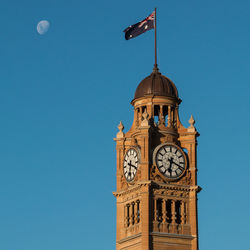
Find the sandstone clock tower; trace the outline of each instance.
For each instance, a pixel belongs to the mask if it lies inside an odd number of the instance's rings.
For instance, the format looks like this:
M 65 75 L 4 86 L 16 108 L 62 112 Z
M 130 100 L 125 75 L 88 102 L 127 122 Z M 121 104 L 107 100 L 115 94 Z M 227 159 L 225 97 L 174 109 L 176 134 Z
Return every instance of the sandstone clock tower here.
M 119 131 L 115 139 L 117 154 L 117 190 L 114 194 L 117 200 L 117 227 L 116 250 L 198 250 L 197 205 L 197 194 L 201 189 L 197 184 L 197 172 L 196 155 L 197 139 L 199 135 L 194 126 L 194 120 L 192 116 L 189 121 L 190 125 L 187 129 L 182 125 L 179 117 L 178 110 L 181 100 L 178 95 L 177 88 L 171 80 L 161 74 L 155 65 L 153 72 L 139 84 L 135 92 L 134 98 L 131 103 L 134 108 L 134 121 L 129 131 L 124 134 L 122 122 L 118 127 Z

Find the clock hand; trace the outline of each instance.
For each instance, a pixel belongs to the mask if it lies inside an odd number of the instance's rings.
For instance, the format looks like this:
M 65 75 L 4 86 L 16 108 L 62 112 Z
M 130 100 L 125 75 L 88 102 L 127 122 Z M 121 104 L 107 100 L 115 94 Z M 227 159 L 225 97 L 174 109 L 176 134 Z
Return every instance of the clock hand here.
M 129 166 L 134 168 L 137 169 L 137 167 L 131 164 L 131 160 L 130 163 L 128 163 Z
M 171 176 L 172 170 L 173 158 L 170 158 L 169 161 L 170 165 L 168 169 L 167 169 L 169 172 Z
M 177 163 L 173 161 L 172 163 L 173 163 L 179 167 L 182 168 L 184 168 L 178 164 Z
M 132 167 L 131 162 L 132 161 L 128 162 L 129 168 L 130 166 L 129 171 L 129 173 L 127 174 L 131 175 L 131 165 Z

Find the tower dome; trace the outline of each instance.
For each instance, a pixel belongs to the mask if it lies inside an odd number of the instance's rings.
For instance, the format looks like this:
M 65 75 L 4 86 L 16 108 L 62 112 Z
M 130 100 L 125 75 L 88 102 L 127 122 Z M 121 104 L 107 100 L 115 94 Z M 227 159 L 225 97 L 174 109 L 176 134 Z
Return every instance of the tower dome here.
M 135 92 L 134 99 L 137 99 L 142 97 L 146 97 L 151 95 L 156 96 L 162 96 L 171 97 L 179 99 L 178 96 L 178 92 L 176 87 L 172 81 L 168 78 L 162 75 L 158 70 L 159 69 L 154 69 L 154 70 L 150 75 L 140 82 Z

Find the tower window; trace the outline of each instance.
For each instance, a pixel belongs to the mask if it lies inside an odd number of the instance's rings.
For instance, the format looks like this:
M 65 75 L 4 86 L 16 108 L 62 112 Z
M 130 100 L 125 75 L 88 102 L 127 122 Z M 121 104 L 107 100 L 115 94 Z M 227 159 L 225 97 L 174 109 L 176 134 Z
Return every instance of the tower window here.
M 167 223 L 171 223 L 172 221 L 172 213 L 171 209 L 172 211 L 171 206 L 171 200 L 167 200 L 166 203 L 166 212 L 167 214 L 166 219 Z
M 158 199 L 157 202 L 157 220 L 160 222 L 162 222 L 162 199 Z
M 159 105 L 155 105 L 154 108 L 154 119 L 155 125 L 158 125 L 159 123 L 160 107 Z
M 129 227 L 130 223 L 130 214 L 129 207 L 131 206 L 127 205 L 126 208 L 126 226 Z
M 176 214 L 176 223 L 179 224 L 181 223 L 181 202 L 180 201 L 176 201 L 175 206 L 175 208 L 176 212 L 175 210 Z
M 168 106 L 163 106 L 163 115 L 166 127 L 168 124 Z

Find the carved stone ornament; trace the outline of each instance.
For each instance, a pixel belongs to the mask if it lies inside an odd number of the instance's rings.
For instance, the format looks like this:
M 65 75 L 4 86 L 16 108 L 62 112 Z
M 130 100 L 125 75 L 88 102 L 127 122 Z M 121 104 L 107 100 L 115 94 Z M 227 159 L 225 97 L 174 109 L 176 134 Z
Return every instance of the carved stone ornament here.
M 191 185 L 192 184 L 191 177 L 191 172 L 188 170 L 187 170 L 185 175 L 184 176 L 179 182 L 181 184 L 187 185 Z
M 164 182 L 164 180 L 158 173 L 157 167 L 153 165 L 150 170 L 150 179 L 153 180 L 157 181 Z
M 149 122 L 148 118 L 149 116 L 146 110 L 146 108 L 143 114 L 142 115 L 142 119 L 143 117 L 141 124 L 142 127 L 146 127 L 149 126 Z
M 131 142 L 133 146 L 137 146 L 138 144 L 137 145 L 137 140 L 133 137 L 132 136 Z
M 192 114 L 189 120 L 190 127 L 189 125 L 188 130 L 188 132 L 195 132 L 196 130 L 195 126 L 194 128 L 195 121 L 193 117 L 193 116 Z
M 173 135 L 169 134 L 165 136 L 161 138 L 160 137 L 161 144 L 170 142 L 171 143 L 177 142 L 176 141 L 176 139 Z
M 129 188 L 128 187 L 129 185 L 128 184 L 124 176 L 125 175 L 122 175 L 120 181 L 122 190 L 123 189 Z
M 188 198 L 189 194 L 189 191 L 177 190 L 160 189 L 159 190 L 155 189 L 154 191 L 154 195 L 163 196 L 169 196 L 173 197 L 171 196 L 177 197 Z
M 153 165 L 150 170 L 150 179 L 155 181 L 162 182 L 168 184 L 174 183 L 172 182 L 174 181 L 170 181 L 162 177 L 160 173 L 159 172 L 158 168 L 154 165 Z M 191 185 L 192 184 L 191 179 L 191 172 L 188 170 L 186 170 L 186 172 L 182 178 L 176 181 L 180 184 L 189 185 Z
M 121 121 L 120 122 L 118 126 L 119 131 L 116 136 L 116 138 L 123 138 L 124 136 L 124 135 L 123 131 L 124 127 Z

